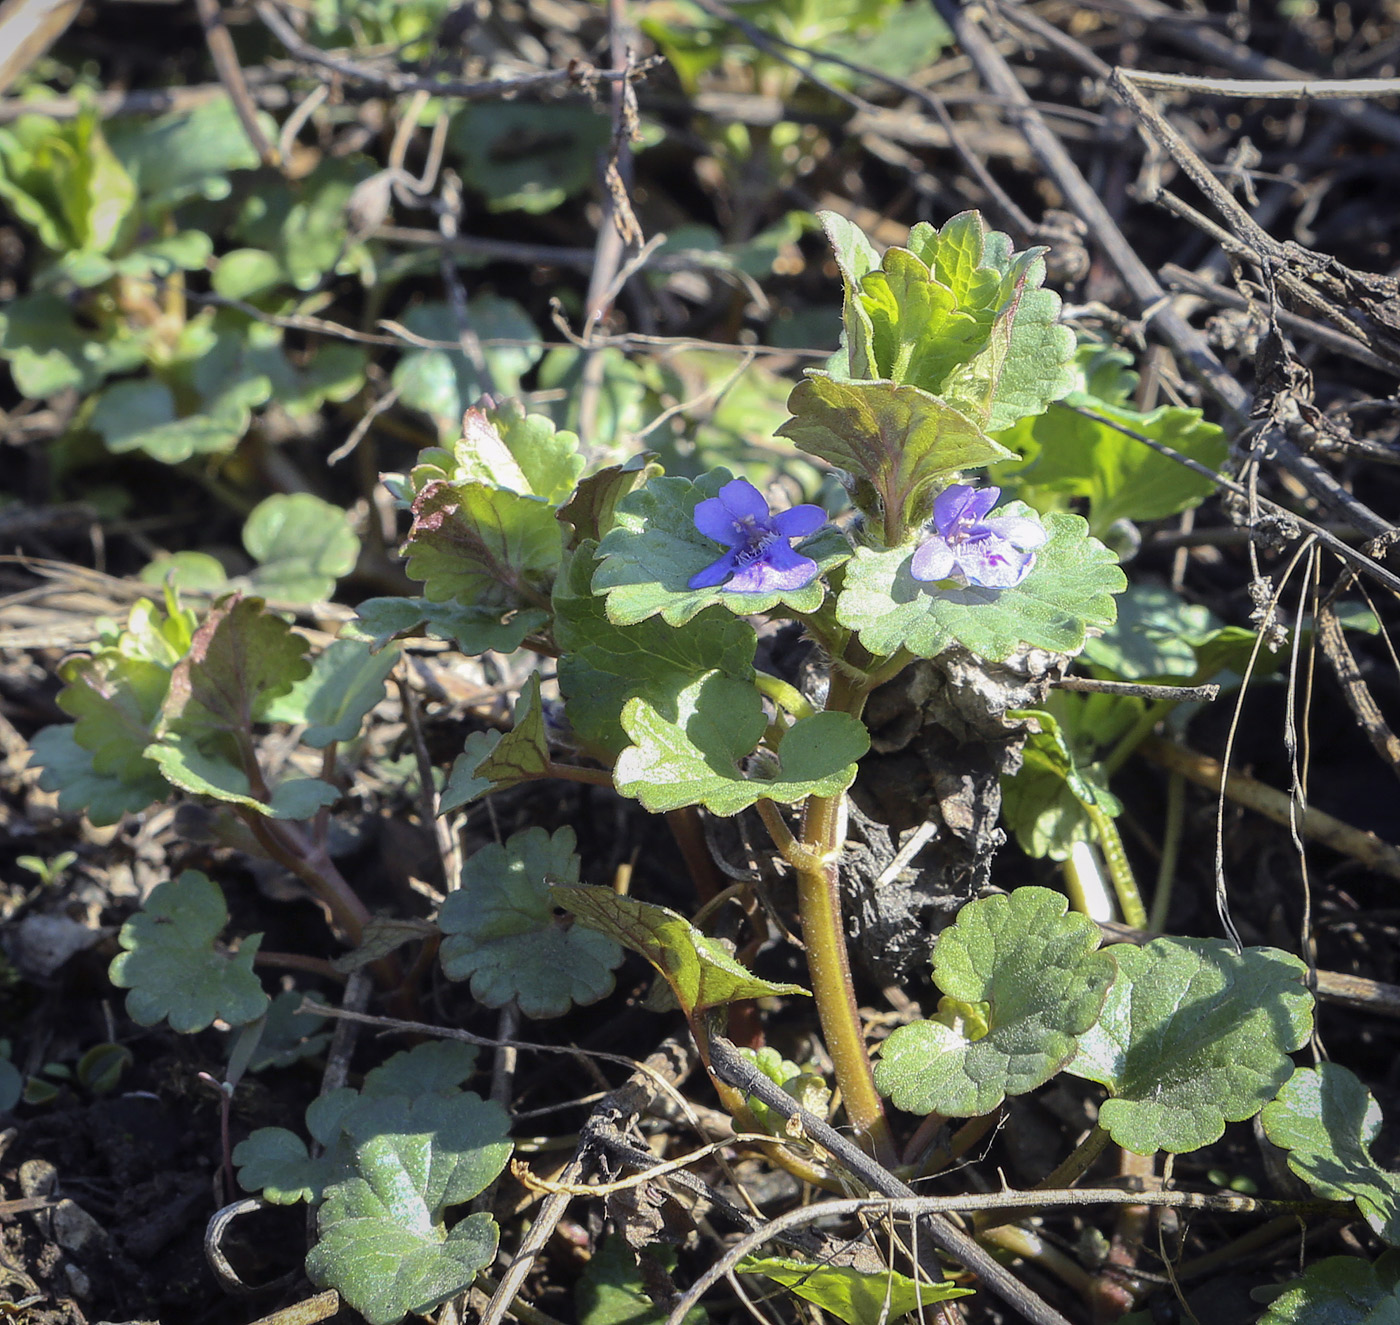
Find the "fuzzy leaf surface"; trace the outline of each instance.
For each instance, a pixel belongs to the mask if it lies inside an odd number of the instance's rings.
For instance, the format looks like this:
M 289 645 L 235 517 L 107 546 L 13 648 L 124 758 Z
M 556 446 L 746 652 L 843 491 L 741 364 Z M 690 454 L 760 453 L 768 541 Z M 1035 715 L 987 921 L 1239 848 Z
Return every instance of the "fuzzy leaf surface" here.
M 320 1241 L 307 1257 L 306 1270 L 315 1283 L 335 1287 L 371 1325 L 392 1325 L 411 1311 L 422 1314 L 466 1287 L 494 1255 L 499 1233 L 489 1214 L 472 1214 L 448 1232 L 442 1222 L 445 1211 L 476 1196 L 499 1174 L 509 1157 L 508 1120 L 500 1106 L 466 1093 L 453 1096 L 431 1095 L 415 1100 L 397 1095 L 359 1105 L 352 1117 L 351 1135 L 361 1131 L 353 1156 L 354 1175 L 328 1188 L 317 1217 Z
M 210 736 L 245 736 L 262 716 L 266 706 L 311 673 L 306 659 L 307 641 L 279 617 L 267 612 L 260 598 L 234 596 L 217 603 L 195 633 L 188 654 L 174 667 L 164 707 L 164 730 L 200 741 Z
M 657 616 L 630 626 L 618 626 L 608 619 L 603 599 L 592 592 L 596 543 L 581 543 L 556 581 L 554 596 L 554 636 L 561 653 L 558 665 L 559 683 L 570 722 L 580 738 L 592 749 L 614 757 L 630 743 L 619 718 L 628 701 L 640 697 L 668 721 L 677 720 L 677 694 L 698 677 L 713 670 L 740 682 L 751 682 L 757 637 L 750 624 L 718 608 L 708 608 L 682 626 L 673 627 Z
M 1035 564 L 1022 583 L 1006 589 L 919 582 L 909 572 L 913 546 L 879 552 L 861 547 L 849 564 L 836 610 L 840 623 L 858 632 L 863 645 L 877 656 L 890 656 L 902 646 L 918 657 L 933 658 L 956 642 L 991 662 L 1010 658 L 1021 643 L 1072 655 L 1083 647 L 1087 628 L 1111 625 L 1116 610 L 1113 596 L 1126 588 L 1127 579 L 1111 551 L 1087 533 L 1087 523 L 1078 516 L 1052 512 L 1043 519 L 1050 541 L 1037 552 Z M 1034 514 L 1023 503 L 1013 502 L 998 510 L 1009 515 Z
M 72 724 L 58 724 L 41 729 L 31 740 L 31 764 L 42 768 L 39 783 L 42 790 L 58 793 L 58 807 L 64 813 L 84 812 L 95 826 L 104 826 L 119 822 L 125 813 L 136 813 L 165 798 L 170 791 L 156 766 L 138 782 L 130 783 L 118 777 L 95 772 L 92 754 L 76 743 Z
M 138 1024 L 148 1026 L 167 1018 L 173 1030 L 186 1034 L 204 1029 L 218 1017 L 236 1026 L 259 1018 L 270 1003 L 251 967 L 262 935 L 249 936 L 235 955 L 216 952 L 214 943 L 229 919 L 221 890 L 201 872 L 187 869 L 178 879 L 165 881 L 152 890 L 142 910 L 125 922 L 118 938 L 124 951 L 111 964 L 110 977 L 116 986 L 130 990 L 125 1001 L 128 1013 Z
M 622 725 L 632 742 L 618 757 L 613 780 L 621 794 L 637 799 L 652 813 L 698 804 L 718 815 L 732 815 L 763 798 L 790 805 L 812 795 L 836 796 L 854 782 L 857 761 L 869 749 L 869 734 L 859 720 L 840 712 L 822 712 L 798 720 L 784 733 L 776 762 L 764 754 L 746 775 L 742 764 L 756 749 L 768 725 L 760 695 L 753 685 L 711 672 L 682 688 L 674 698 L 675 719 L 667 718 L 645 698 L 631 698 L 622 711 Z
M 1074 1056 L 1078 1038 L 1095 1023 L 1115 973 L 1113 958 L 1098 948 L 1098 928 L 1083 915 L 1067 912 L 1067 899 L 1057 891 L 1023 886 L 1010 894 L 975 901 L 962 908 L 954 925 L 942 932 L 933 953 L 933 977 L 943 994 L 938 1018 L 899 1027 L 885 1042 L 875 1070 L 876 1087 L 901 1109 L 920 1114 L 935 1112 L 961 1117 L 984 1116 L 1009 1096 L 1030 1092 L 1054 1075 Z
M 1309 1266 L 1303 1276 L 1274 1301 L 1259 1321 L 1259 1325 L 1393 1325 L 1400 1320 L 1400 1253 L 1388 1250 L 1372 1264 L 1356 1257 L 1341 1256 L 1327 1257 Z
M 149 783 L 155 770 L 143 752 L 150 743 L 170 681 L 170 667 L 108 647 L 91 657 L 71 657 L 60 666 L 60 674 L 66 683 L 57 700 L 59 707 L 75 719 L 73 735 L 78 744 L 91 753 L 93 771 L 136 787 Z
M 1272 948 L 1250 948 L 1239 954 L 1222 941 L 1162 937 L 1140 948 L 1120 943 L 1108 949 L 1117 959 L 1120 970 L 1095 1029 L 1081 1038 L 1078 1054 L 1068 1068 L 1074 1074 L 1103 1084 L 1113 1096 L 1100 1107 L 1099 1120 L 1118 1144 L 1139 1154 L 1190 1152 L 1221 1137 L 1226 1123 L 1250 1118 L 1274 1097 L 1293 1070 L 1288 1055 L 1303 1044 L 1311 1030 L 1312 999 L 1303 983 L 1307 969 L 1297 957 Z
M 612 970 L 623 960 L 620 945 L 600 932 L 557 917 L 553 884 L 577 884 L 579 871 L 574 832 L 565 826 L 551 835 L 537 826 L 512 835 L 504 844 L 490 843 L 465 862 L 460 887 L 448 895 L 440 910 L 437 923 L 445 936 L 439 953 L 444 973 L 452 980 L 470 980 L 473 997 L 488 1007 L 502 1007 L 514 998 L 523 1014 L 535 1019 L 562 1015 L 573 1004 L 586 1005 L 605 997 L 613 988 Z
M 804 995 L 808 992 L 795 985 L 774 983 L 758 978 L 737 962 L 717 941 L 702 934 L 682 916 L 667 908 L 616 894 L 610 888 L 562 884 L 554 888 L 553 901 L 576 915 L 581 923 L 609 937 L 645 958 L 667 981 L 687 1016 L 693 1017 L 711 1008 L 739 1000 L 787 994 Z
M 918 387 L 886 380 L 846 382 L 814 370 L 793 389 L 787 404 L 793 416 L 777 431 L 801 449 L 868 480 L 879 499 L 879 510 L 867 512 L 876 519 L 891 511 L 902 527 L 922 521 L 936 491 L 961 470 L 983 466 L 1013 455 L 984 433 L 975 421 L 943 400 Z
M 694 482 L 680 477 L 658 477 L 618 502 L 615 526 L 598 545 L 600 564 L 593 578 L 593 592 L 606 596 L 607 616 L 618 625 L 632 625 L 659 614 L 669 626 L 682 626 L 705 608 L 719 603 L 737 616 L 761 614 L 783 606 L 799 612 L 816 611 L 825 596 L 820 575 L 804 588 L 787 592 L 737 593 L 718 587 L 689 589 L 689 579 L 716 561 L 722 549 L 695 528 L 694 513 L 699 502 L 714 497 L 734 476 L 723 468 L 711 471 Z M 823 573 L 847 560 L 850 546 L 839 532 L 830 528 L 794 545 L 794 549 L 815 561 Z
M 662 471 L 653 452 L 643 452 L 623 462 L 604 468 L 580 480 L 574 493 L 558 512 L 558 518 L 568 523 L 574 530 L 573 546 L 585 540 L 600 541 L 615 525 L 617 505 L 633 491 L 660 476 Z
M 1274 1144 L 1288 1152 L 1288 1166 L 1322 1198 L 1353 1201 L 1375 1233 L 1393 1246 L 1400 1244 L 1400 1175 L 1380 1168 L 1369 1151 L 1383 1124 L 1379 1105 L 1352 1071 L 1338 1064 L 1323 1062 L 1316 1068 L 1297 1068 L 1274 1100 L 1264 1107 L 1261 1120 L 1266 1134 Z
M 539 499 L 476 483 L 455 484 L 438 480 L 429 482 L 413 503 L 414 521 L 404 548 L 409 576 L 425 583 L 424 595 L 432 602 L 455 601 L 476 606 L 520 606 L 523 599 L 544 606 L 537 585 L 551 577 L 562 557 L 562 532 L 551 506 Z
M 486 794 L 526 781 L 547 776 L 550 764 L 548 738 L 540 692 L 540 675 L 534 672 L 523 688 L 514 710 L 514 726 L 507 734 L 498 731 L 470 733 L 463 752 L 455 761 L 439 803 L 439 814 L 456 809 Z
M 526 412 L 518 400 L 508 399 L 498 406 L 475 405 L 463 414 L 460 435 L 450 449 L 424 451 L 411 474 L 417 491 L 434 479 L 482 484 L 520 494 L 532 495 L 557 506 L 570 496 L 585 465 L 576 433 L 557 429 L 548 415 Z
M 366 715 L 384 698 L 386 679 L 399 659 L 399 649 L 390 646 L 372 654 L 367 643 L 341 639 L 331 642 L 315 659 L 308 675 L 268 705 L 263 716 L 269 721 L 307 724 L 301 740 L 319 750 L 333 743 L 353 740 L 359 733 Z
M 931 1304 L 972 1295 L 972 1290 L 949 1283 L 920 1282 L 894 1270 L 870 1272 L 851 1267 L 785 1258 L 747 1256 L 735 1268 L 742 1274 L 761 1274 L 849 1325 L 883 1325 Z
M 278 601 L 293 603 L 315 603 L 331 597 L 337 580 L 355 568 L 360 544 L 345 511 L 309 493 L 274 494 L 258 504 L 246 520 L 241 537 L 248 553 L 260 563 L 248 577 L 255 592 Z

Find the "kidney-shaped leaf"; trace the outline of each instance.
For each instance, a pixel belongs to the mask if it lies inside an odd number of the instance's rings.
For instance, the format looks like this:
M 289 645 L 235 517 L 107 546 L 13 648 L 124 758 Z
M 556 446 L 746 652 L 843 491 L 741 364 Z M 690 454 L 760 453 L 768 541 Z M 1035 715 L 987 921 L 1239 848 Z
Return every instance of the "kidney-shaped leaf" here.
M 837 603 L 837 620 L 858 632 L 863 645 L 877 656 L 890 656 L 902 646 L 918 657 L 933 658 L 956 642 L 991 662 L 1010 658 L 1022 642 L 1061 653 L 1075 654 L 1083 645 L 1088 626 L 1108 627 L 1115 618 L 1114 595 L 1126 588 L 1126 578 L 1111 550 L 1087 534 L 1087 526 L 1079 516 L 1052 512 L 1043 519 L 1049 542 L 1036 553 L 1035 563 L 1020 585 L 1001 589 L 914 580 L 910 572 L 913 545 L 881 552 L 862 547 L 847 567 L 845 584 Z M 1009 502 L 998 514 L 1033 516 L 1028 506 Z
M 968 903 L 939 938 L 933 957 L 933 977 L 944 994 L 938 1018 L 899 1027 L 885 1043 L 876 1070 L 876 1086 L 901 1109 L 926 1114 L 936 1111 L 951 1116 L 981 1116 L 998 1106 L 1006 1096 L 1027 1093 L 1049 1079 L 1073 1056 L 1078 1039 L 1096 1020 L 1115 972 L 1113 958 L 1098 949 L 1099 931 L 1085 916 L 1068 911 L 1064 895 L 1044 888 L 1023 887 L 1010 894 Z
M 807 994 L 797 985 L 772 983 L 755 976 L 737 962 L 718 942 L 701 933 L 678 913 L 657 905 L 641 902 L 603 887 L 568 885 L 554 888 L 552 900 L 578 917 L 581 923 L 608 936 L 647 959 L 668 982 L 683 1010 L 691 1017 L 711 1008 L 739 1000 L 786 994 Z
M 126 1010 L 139 1025 L 151 1025 L 165 1017 L 177 1032 L 189 1033 L 204 1029 L 218 1017 L 234 1025 L 253 1021 L 267 1010 L 269 999 L 251 968 L 262 935 L 248 937 L 236 955 L 217 952 L 213 943 L 229 918 L 220 888 L 203 873 L 188 869 L 175 880 L 162 882 L 152 890 L 142 910 L 125 922 L 118 938 L 124 951 L 113 960 L 109 975 L 115 985 L 127 989 Z
M 288 693 L 272 701 L 264 714 L 266 720 L 307 724 L 301 741 L 320 750 L 334 742 L 352 741 L 358 734 L 365 717 L 384 696 L 386 679 L 399 658 L 399 649 L 389 646 L 373 654 L 367 642 L 342 639 L 331 642 L 315 659 L 310 674 L 294 685 Z
M 1353 1201 L 1377 1235 L 1392 1245 L 1400 1244 L 1400 1175 L 1381 1168 L 1371 1156 L 1370 1146 L 1381 1129 L 1382 1119 L 1379 1106 L 1358 1078 L 1342 1065 L 1324 1062 L 1316 1068 L 1297 1068 L 1279 1093 L 1262 1111 L 1262 1123 L 1269 1140 L 1288 1152 L 1288 1166 L 1322 1198 Z
M 698 803 L 717 815 L 733 815 L 762 798 L 790 804 L 812 795 L 831 796 L 843 792 L 855 778 L 857 761 L 869 748 L 869 735 L 859 720 L 840 712 L 821 712 L 795 721 L 782 737 L 777 760 L 761 755 L 747 771 L 743 765 L 754 752 L 767 727 L 761 697 L 752 684 L 711 672 L 681 689 L 674 699 L 675 719 L 665 716 L 644 697 L 632 698 L 623 709 L 622 724 L 633 743 L 618 757 L 613 776 L 618 790 L 658 813 Z
M 658 614 L 671 626 L 682 626 L 706 607 L 719 603 L 740 617 L 767 612 L 782 604 L 794 611 L 814 612 L 825 596 L 820 574 L 801 589 L 760 593 L 733 592 L 721 586 L 691 589 L 689 579 L 718 560 L 724 549 L 697 530 L 694 515 L 699 502 L 715 497 L 734 475 L 720 467 L 694 481 L 676 477 L 655 478 L 620 501 L 615 512 L 616 524 L 599 545 L 600 564 L 592 581 L 593 592 L 606 595 L 608 617 L 619 625 L 631 625 Z M 850 549 L 843 534 L 829 528 L 798 544 L 796 549 L 825 572 L 849 558 Z
M 1400 1252 L 1387 1251 L 1373 1265 L 1357 1257 L 1338 1256 L 1325 1258 L 1309 1266 L 1303 1276 L 1276 1299 L 1260 1320 L 1259 1325 L 1391 1325 L 1400 1318 Z
M 1227 1122 L 1250 1118 L 1273 1098 L 1293 1068 L 1287 1055 L 1301 1046 L 1311 1030 L 1312 997 L 1303 985 L 1307 967 L 1296 957 L 1272 948 L 1249 948 L 1238 954 L 1223 941 L 1161 937 L 1140 948 L 1122 944 L 1107 949 L 1118 959 L 1119 972 L 1095 1029 L 1083 1037 L 1069 1071 L 1107 1087 L 1112 1097 L 1101 1105 L 1099 1119 L 1116 1143 L 1139 1154 L 1192 1152 L 1220 1138 Z
M 271 495 L 254 508 L 244 526 L 242 538 L 246 550 L 260 563 L 249 576 L 255 591 L 282 602 L 307 603 L 325 600 L 334 590 L 336 580 L 353 570 L 359 553 L 359 541 L 344 510 L 309 493 Z
M 613 987 L 612 971 L 622 960 L 621 946 L 600 932 L 557 916 L 552 884 L 576 884 L 580 870 L 573 831 L 566 827 L 550 835 L 537 826 L 512 835 L 503 845 L 491 843 L 470 857 L 463 867 L 461 886 L 446 898 L 437 921 L 445 936 L 439 952 L 444 972 L 451 980 L 470 980 L 473 996 L 488 1007 L 500 1007 L 514 999 L 526 1017 L 538 1018 L 562 1015 L 573 1003 L 588 1004 L 606 996 Z

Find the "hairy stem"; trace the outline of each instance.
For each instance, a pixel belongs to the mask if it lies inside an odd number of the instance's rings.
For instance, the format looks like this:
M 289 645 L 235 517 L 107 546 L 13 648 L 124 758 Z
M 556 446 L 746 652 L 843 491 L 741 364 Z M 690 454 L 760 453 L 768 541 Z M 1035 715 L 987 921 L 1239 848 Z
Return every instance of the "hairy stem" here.
M 1092 823 L 1107 865 L 1124 922 L 1141 931 L 1148 927 L 1147 913 L 1134 875 L 1113 819 L 1099 805 L 1086 805 L 1085 809 Z
M 887 1165 L 893 1163 L 893 1148 L 883 1104 L 877 1090 L 854 991 L 841 911 L 839 884 L 839 864 L 845 836 L 845 793 L 832 797 L 812 797 L 807 801 L 799 847 L 788 856 L 796 872 L 801 922 L 812 988 L 824 1036 L 849 1119 L 863 1145 Z M 859 718 L 869 688 L 867 678 L 854 679 L 839 667 L 833 669 L 826 707 L 828 711 L 842 711 Z

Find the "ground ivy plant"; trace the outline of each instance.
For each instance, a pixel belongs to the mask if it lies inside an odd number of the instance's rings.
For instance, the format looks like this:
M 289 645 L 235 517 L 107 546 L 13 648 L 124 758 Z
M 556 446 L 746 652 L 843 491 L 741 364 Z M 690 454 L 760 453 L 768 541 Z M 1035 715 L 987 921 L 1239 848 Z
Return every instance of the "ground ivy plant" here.
M 163 602 L 143 601 L 64 668 L 60 707 L 76 721 L 44 730 L 34 742 L 43 785 L 102 823 L 183 792 L 221 806 L 227 840 L 282 864 L 311 888 L 360 964 L 388 989 L 403 990 L 398 949 L 412 943 L 484 1005 L 547 1018 L 607 996 L 625 947 L 651 963 L 706 1054 L 719 1010 L 738 1001 L 809 994 L 800 984 L 763 980 L 700 925 L 674 910 L 583 882 L 572 831 L 525 828 L 473 855 L 431 922 L 373 917 L 327 851 L 328 813 L 345 792 L 343 757 L 384 692 L 403 640 L 427 634 L 469 654 L 525 650 L 541 661 L 521 689 L 510 728 L 472 734 L 436 792 L 441 814 L 531 780 L 564 779 L 607 787 L 668 819 L 683 842 L 697 815 L 757 814 L 795 881 L 810 989 L 850 1132 L 888 1168 L 902 1163 L 887 1105 L 925 1119 L 901 1157 L 914 1174 L 944 1118 L 990 1122 L 1004 1102 L 1067 1072 L 1105 1089 L 1097 1127 L 1056 1174 L 1069 1182 L 1110 1142 L 1143 1155 L 1197 1150 L 1258 1111 L 1296 1170 L 1331 1198 L 1351 1200 L 1388 1237 L 1395 1184 L 1369 1161 L 1372 1113 L 1336 1075 L 1289 1076 L 1312 1023 L 1303 963 L 1281 951 L 1171 938 L 1103 947 L 1098 928 L 1060 893 L 1033 886 L 970 902 L 930 949 L 938 1006 L 869 1051 L 854 991 L 839 898 L 849 790 L 871 739 L 862 719 L 868 695 L 915 662 L 956 650 L 998 664 L 1029 648 L 1089 657 L 1111 675 L 1211 676 L 1229 663 L 1218 622 L 1156 645 L 1113 630 L 1125 574 L 1093 529 L 1186 506 L 1199 491 L 1158 492 L 1149 511 L 1122 495 L 1141 467 L 1051 413 L 1063 399 L 1129 415 L 1121 361 L 1076 349 L 1036 248 L 1022 251 L 967 212 L 883 252 L 840 216 L 821 217 L 843 281 L 844 334 L 839 352 L 793 387 L 779 435 L 842 478 L 850 505 L 836 517 L 718 468 L 693 476 L 666 474 L 651 454 L 591 469 L 579 437 L 512 401 L 478 400 L 446 441 L 385 482 L 406 515 L 405 565 L 420 593 L 367 600 L 341 638 L 319 652 L 265 598 L 277 577 L 257 576 L 195 612 L 167 578 Z M 428 1309 L 465 1288 L 494 1254 L 497 1230 L 488 1215 L 447 1216 L 494 1181 L 510 1149 L 502 1110 L 463 1090 L 472 1056 L 443 1045 L 417 1047 L 307 1109 L 305 1134 L 261 1128 L 232 1152 L 242 1184 L 272 1202 L 313 1204 L 320 1238 L 307 1267 L 376 1324 Z M 228 916 L 217 885 L 192 870 L 158 888 L 123 930 L 112 972 L 134 1020 L 192 1030 L 220 1022 L 278 1042 L 258 1063 L 301 1052 L 315 1026 L 293 1037 L 255 978 L 256 936 L 230 952 L 218 942 Z M 1081 757 L 1071 716 L 1035 710 L 1028 779 L 1009 800 L 1012 827 L 1047 854 L 1111 819 L 1111 798 Z M 919 1286 L 765 1258 L 738 1267 L 798 1290 L 844 1320 L 860 1323 L 931 1300 Z M 819 1185 L 837 1185 L 827 1157 L 757 1099 L 716 1082 L 740 1126 L 769 1133 L 772 1158 Z M 794 622 L 815 646 L 819 676 L 802 687 L 757 665 L 760 630 Z M 767 1049 L 753 1065 L 808 1108 L 826 1109 L 831 1084 Z M 1219 436 L 1180 410 L 1133 423 L 1209 449 Z M 1331 1132 L 1299 1123 L 1319 1091 L 1337 1101 Z M 293 733 L 271 764 L 260 736 L 272 724 Z M 1319 1270 L 1297 1293 L 1325 1293 L 1338 1274 Z M 1378 1265 L 1375 1293 L 1389 1293 L 1394 1273 Z M 1115 718 L 1119 732 L 1141 723 L 1136 709 Z M 1092 522 L 1063 507 L 1087 496 Z

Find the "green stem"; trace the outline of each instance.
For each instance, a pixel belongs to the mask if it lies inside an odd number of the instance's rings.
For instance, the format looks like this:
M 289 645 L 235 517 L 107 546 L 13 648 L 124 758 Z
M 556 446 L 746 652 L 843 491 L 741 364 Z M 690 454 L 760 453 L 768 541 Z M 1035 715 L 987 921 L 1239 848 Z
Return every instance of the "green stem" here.
M 609 770 L 591 768 L 549 761 L 542 776 L 574 781 L 587 784 L 611 787 L 613 783 L 613 775 Z
M 814 710 L 809 702 L 795 687 L 775 676 L 761 670 L 756 670 L 754 680 L 756 688 L 765 696 L 794 718 L 801 719 L 813 716 Z
M 1156 701 L 1147 707 L 1137 721 L 1127 730 L 1100 765 L 1105 782 L 1110 780 L 1143 741 L 1154 729 L 1161 720 L 1175 707 L 1176 701 L 1164 699 Z
M 882 1099 L 877 1091 L 853 985 L 840 906 L 839 863 L 845 836 L 845 793 L 832 797 L 810 797 L 806 804 L 801 839 L 788 854 L 796 873 L 801 923 L 813 993 L 823 1033 L 849 1120 L 861 1142 L 888 1167 L 895 1159 Z M 832 672 L 826 708 L 859 718 L 869 686 L 865 676 L 855 679 L 838 666 Z
M 1180 772 L 1173 771 L 1168 774 L 1164 827 L 1162 837 L 1162 850 L 1148 923 L 1149 930 L 1153 932 L 1165 931 L 1184 826 L 1185 810 L 1185 778 Z
M 1148 918 L 1136 881 L 1114 821 L 1101 807 L 1095 804 L 1086 804 L 1085 809 L 1094 827 L 1097 839 L 1107 864 L 1124 922 L 1137 929 L 1144 930 L 1148 927 Z

